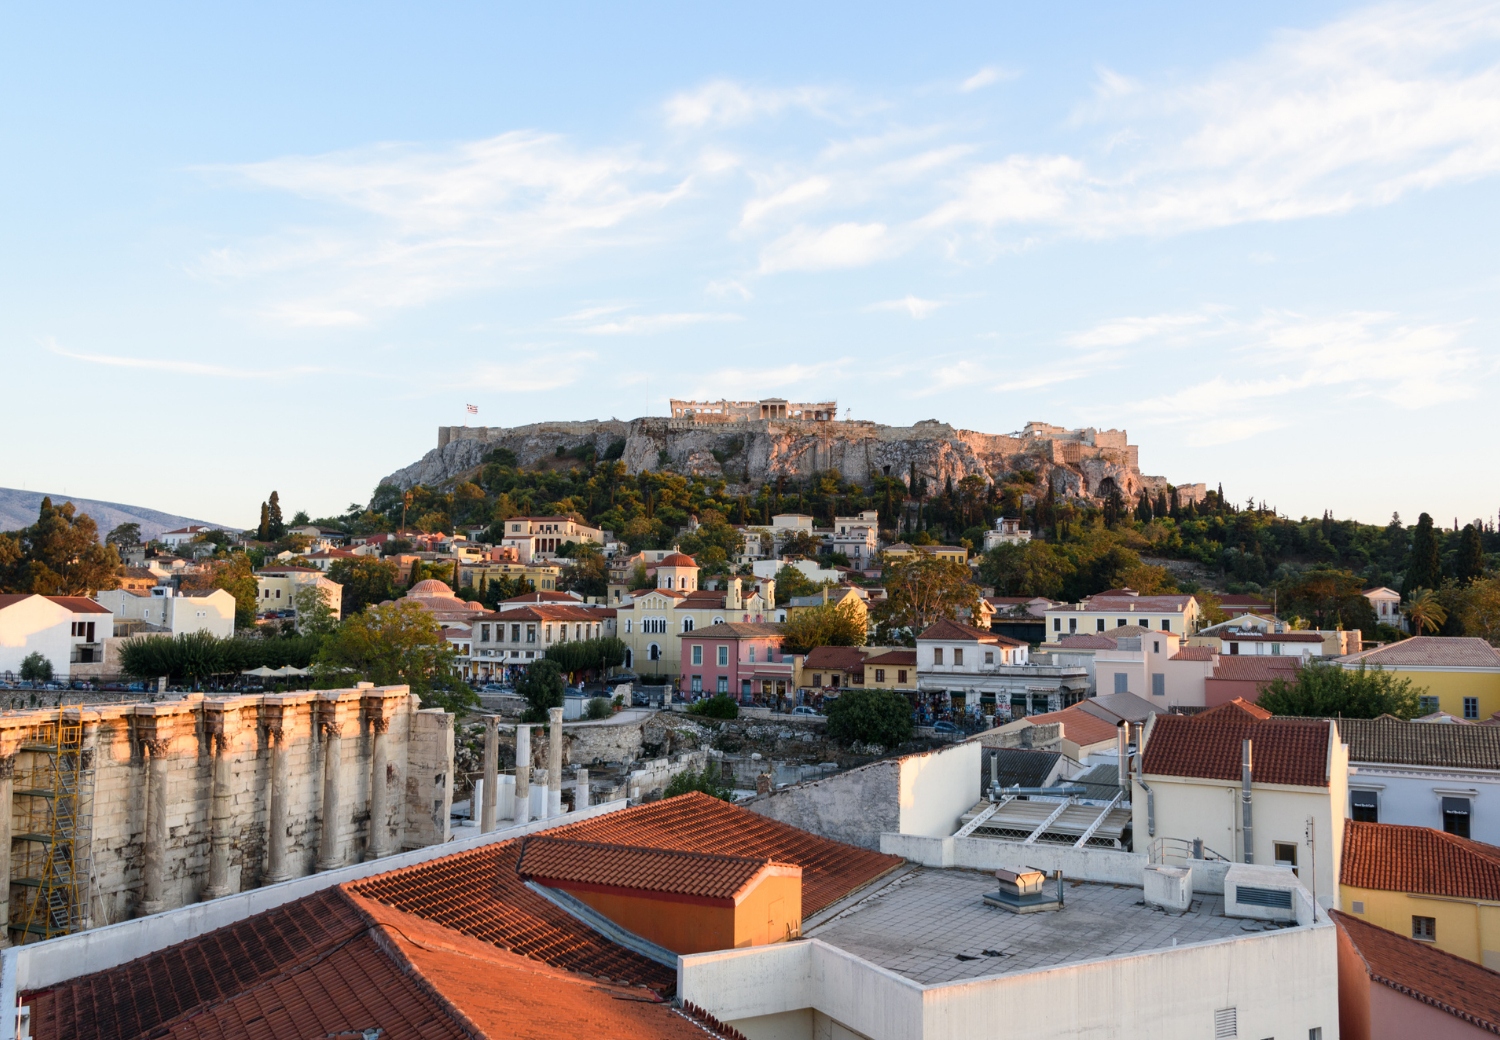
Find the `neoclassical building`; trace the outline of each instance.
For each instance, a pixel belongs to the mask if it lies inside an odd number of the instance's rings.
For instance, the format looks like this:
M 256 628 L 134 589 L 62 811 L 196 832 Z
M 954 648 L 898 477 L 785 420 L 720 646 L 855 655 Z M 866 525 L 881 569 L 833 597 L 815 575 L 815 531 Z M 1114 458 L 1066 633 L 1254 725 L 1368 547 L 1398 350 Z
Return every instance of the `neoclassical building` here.
M 775 579 L 757 579 L 748 592 L 739 576 L 720 580 L 726 587 L 712 590 L 699 589 L 699 567 L 693 558 L 677 551 L 657 563 L 656 588 L 631 592 L 628 598 L 617 605 L 617 634 L 627 645 L 626 666 L 643 676 L 675 677 L 681 674 L 681 634 L 712 625 L 730 622 L 751 623 L 784 622 L 786 611 L 775 606 Z

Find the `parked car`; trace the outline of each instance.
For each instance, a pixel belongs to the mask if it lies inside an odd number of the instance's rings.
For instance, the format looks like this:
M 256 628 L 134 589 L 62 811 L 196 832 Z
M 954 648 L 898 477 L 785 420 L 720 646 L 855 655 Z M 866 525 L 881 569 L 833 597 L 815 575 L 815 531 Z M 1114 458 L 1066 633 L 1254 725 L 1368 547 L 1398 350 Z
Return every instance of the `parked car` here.
M 824 716 L 812 707 L 807 705 L 799 705 L 792 709 L 791 714 L 797 716 L 812 717 L 816 717 L 820 718 Z
M 934 723 L 931 727 L 935 734 L 950 735 L 960 735 L 963 731 L 958 725 L 950 721 L 945 720 L 941 720 Z

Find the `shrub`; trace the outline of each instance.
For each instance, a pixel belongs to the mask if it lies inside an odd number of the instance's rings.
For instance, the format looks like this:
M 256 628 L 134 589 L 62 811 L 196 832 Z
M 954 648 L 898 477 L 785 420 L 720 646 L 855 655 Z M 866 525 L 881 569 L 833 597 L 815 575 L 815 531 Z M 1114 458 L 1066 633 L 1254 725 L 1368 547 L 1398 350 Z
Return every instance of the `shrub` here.
M 824 709 L 828 719 L 827 730 L 829 736 L 843 743 L 877 744 L 888 748 L 897 746 L 911 739 L 913 726 L 910 705 L 905 696 L 895 691 L 851 688 L 843 691 L 837 699 L 826 704 Z
M 524 722 L 539 723 L 548 721 L 548 710 L 553 707 L 562 707 L 564 703 L 565 687 L 562 674 L 557 663 L 544 657 L 530 664 L 515 685 L 516 693 L 527 701 L 528 706 L 522 717 Z
M 739 705 L 733 698 L 726 694 L 717 694 L 709 698 L 695 702 L 688 707 L 688 713 L 714 719 L 732 719 L 737 718 L 739 711 Z
M 701 792 L 725 801 L 733 801 L 733 787 L 727 781 L 717 763 L 710 761 L 701 772 L 689 770 L 674 777 L 666 787 L 664 797 L 673 797 L 695 791 Z
M 594 697 L 589 700 L 586 707 L 585 718 L 591 720 L 597 720 L 610 717 L 613 713 L 613 707 L 607 697 Z
M 20 673 L 22 680 L 34 682 L 49 682 L 53 677 L 53 668 L 49 659 L 39 652 L 33 652 L 25 657 L 21 664 Z
M 1258 699 L 1259 706 L 1278 715 L 1316 717 L 1375 718 L 1387 713 L 1407 720 L 1419 714 L 1420 697 L 1427 689 L 1414 686 L 1411 680 L 1386 672 L 1379 668 L 1348 670 L 1336 664 L 1307 664 L 1299 670 L 1295 683 L 1278 678 L 1269 684 Z

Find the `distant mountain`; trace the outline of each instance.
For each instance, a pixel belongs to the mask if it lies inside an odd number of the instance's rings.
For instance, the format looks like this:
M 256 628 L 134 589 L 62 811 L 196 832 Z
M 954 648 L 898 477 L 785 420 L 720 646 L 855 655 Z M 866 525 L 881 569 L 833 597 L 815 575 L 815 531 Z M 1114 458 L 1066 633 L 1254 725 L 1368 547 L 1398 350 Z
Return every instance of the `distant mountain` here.
M 88 499 L 62 494 L 0 488 L 0 531 L 9 531 L 27 527 L 36 522 L 43 498 L 50 497 L 55 505 L 71 501 L 79 512 L 87 514 L 96 522 L 101 540 L 115 527 L 124 523 L 139 523 L 142 538 L 150 539 L 164 532 L 195 524 L 232 530 L 242 529 L 237 525 L 226 525 L 186 517 L 138 506 Z

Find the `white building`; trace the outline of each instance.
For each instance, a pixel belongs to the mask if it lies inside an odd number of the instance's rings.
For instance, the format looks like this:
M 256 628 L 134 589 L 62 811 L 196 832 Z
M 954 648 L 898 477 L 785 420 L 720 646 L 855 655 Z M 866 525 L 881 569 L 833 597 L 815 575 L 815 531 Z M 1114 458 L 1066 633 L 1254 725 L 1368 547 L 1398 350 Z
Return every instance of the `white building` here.
M 603 547 L 604 533 L 601 529 L 593 528 L 564 516 L 546 516 L 541 517 L 512 517 L 504 522 L 504 532 L 501 545 L 515 549 L 518 563 L 526 564 L 539 560 L 551 560 L 566 543 L 590 543 Z
M 40 653 L 51 663 L 55 679 L 68 679 L 72 667 L 103 661 L 105 641 L 113 637 L 113 615 L 109 609 L 86 597 L 27 594 L 0 594 L 0 675 L 19 676 L 23 660 L 33 653 Z
M 1386 716 L 1376 719 L 1345 719 L 1338 721 L 1339 733 L 1348 744 L 1350 765 L 1348 814 L 1354 820 L 1435 828 L 1492 845 L 1500 845 L 1500 727 L 1474 724 L 1411 722 Z
M 1032 539 L 1032 531 L 1022 528 L 1020 519 L 996 518 L 993 528 L 984 533 L 983 551 L 987 552 L 1001 544 L 1024 544 Z
M 159 536 L 158 541 L 172 548 L 176 549 L 195 540 L 212 529 L 203 525 L 190 525 L 186 527 L 165 532 Z
M 1377 621 L 1401 629 L 1403 621 L 1400 592 L 1382 586 L 1364 590 L 1362 594 L 1370 603 L 1375 612 Z
M 1201 607 L 1192 595 L 1184 593 L 1144 596 L 1128 588 L 1105 591 L 1078 603 L 1049 608 L 1045 611 L 1048 641 L 1054 641 L 1062 635 L 1085 633 L 1103 633 L 1113 628 L 1133 625 L 1185 635 L 1196 633 L 1202 614 Z
M 267 567 L 257 572 L 257 613 L 262 617 L 273 616 L 287 612 L 284 616 L 295 617 L 296 592 L 307 585 L 315 585 L 320 588 L 335 618 L 341 617 L 342 605 L 342 585 L 327 579 L 319 569 L 295 566 Z
M 844 553 L 848 557 L 851 566 L 862 569 L 878 563 L 878 540 L 879 518 L 877 510 L 865 510 L 854 516 L 835 516 L 832 530 L 827 539 L 832 551 Z
M 969 708 L 983 704 L 985 713 L 1004 715 L 1060 710 L 1088 695 L 1088 675 L 1082 667 L 1065 667 L 1031 662 L 1029 644 L 998 634 L 948 620 L 936 622 L 916 637 L 918 692 L 928 700 L 947 701 L 947 706 Z
M 222 638 L 233 636 L 236 604 L 233 596 L 225 590 L 217 589 L 201 592 L 181 592 L 169 586 L 158 586 L 148 594 L 119 590 L 108 590 L 97 593 L 94 599 L 109 610 L 116 619 L 142 621 L 168 630 L 174 635 L 205 631 Z
M 819 566 L 816 561 L 804 559 L 792 560 L 778 559 L 756 560 L 752 565 L 752 572 L 759 580 L 774 579 L 782 567 L 789 566 L 798 571 L 811 582 L 818 584 L 827 582 L 840 583 L 844 580 L 844 574 L 838 570 Z

